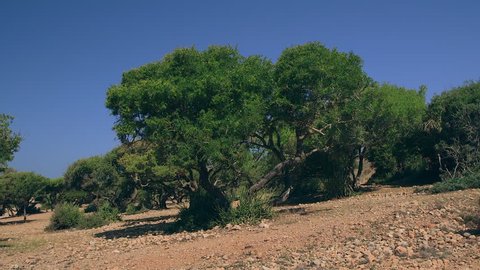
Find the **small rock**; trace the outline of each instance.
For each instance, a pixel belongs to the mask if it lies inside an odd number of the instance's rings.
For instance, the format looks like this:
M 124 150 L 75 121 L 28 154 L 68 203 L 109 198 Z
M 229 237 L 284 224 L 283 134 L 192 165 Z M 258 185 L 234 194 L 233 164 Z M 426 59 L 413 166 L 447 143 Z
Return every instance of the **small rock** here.
M 368 264 L 369 262 L 369 261 L 366 257 L 362 257 L 358 262 L 358 264 Z
M 113 253 L 119 254 L 121 252 L 117 249 L 113 250 Z
M 407 248 L 406 248 L 403 246 L 397 246 L 395 249 L 395 254 L 400 257 L 404 257 L 408 256 L 408 252 Z
M 261 228 L 267 229 L 271 226 L 269 224 L 262 222 L 259 224 L 260 229 Z
M 233 225 L 235 226 L 231 227 L 231 230 L 241 230 L 241 226 L 239 225 Z
M 463 234 L 464 237 L 468 238 L 472 235 L 470 233 L 466 232 Z

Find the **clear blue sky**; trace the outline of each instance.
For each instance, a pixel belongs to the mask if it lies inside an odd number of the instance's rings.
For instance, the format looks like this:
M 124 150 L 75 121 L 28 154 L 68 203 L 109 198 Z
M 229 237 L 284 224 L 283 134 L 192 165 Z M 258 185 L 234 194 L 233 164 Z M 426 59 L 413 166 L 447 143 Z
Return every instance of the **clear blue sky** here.
M 285 47 L 310 41 L 319 41 L 330 47 L 336 47 L 343 51 L 352 51 L 363 58 L 365 70 L 375 80 L 415 88 L 425 83 L 428 88 L 428 97 L 469 80 L 480 80 L 480 1 L 473 0 L 455 1 L 426 0 L 380 1 L 224 1 L 99 1 L 1 0 L 0 5 L 0 112 L 15 116 L 13 128 L 24 137 L 20 150 L 10 165 L 18 170 L 36 172 L 49 177 L 61 177 L 69 164 L 78 159 L 107 152 L 119 143 L 112 129 L 114 119 L 104 105 L 106 89 L 120 81 L 122 72 L 146 63 L 161 59 L 163 55 L 178 47 L 193 46 L 202 49 L 212 44 L 229 44 L 237 46 L 244 55 L 261 54 L 275 60 Z

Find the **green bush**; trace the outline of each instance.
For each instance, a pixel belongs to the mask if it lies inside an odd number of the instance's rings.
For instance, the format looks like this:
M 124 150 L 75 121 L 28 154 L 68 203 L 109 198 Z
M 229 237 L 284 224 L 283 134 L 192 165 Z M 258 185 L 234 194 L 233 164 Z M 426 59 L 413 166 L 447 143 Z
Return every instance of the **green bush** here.
M 104 220 L 108 222 L 112 222 L 120 220 L 120 211 L 116 208 L 112 207 L 108 202 L 103 202 L 99 207 L 96 214 L 98 215 Z
M 60 196 L 60 201 L 67 203 L 78 205 L 80 205 L 88 202 L 91 201 L 90 195 L 88 192 L 79 190 L 70 190 L 63 192 Z
M 217 223 L 221 225 L 232 224 L 240 224 L 244 223 L 253 224 L 259 223 L 263 219 L 267 219 L 272 218 L 274 213 L 272 206 L 273 192 L 261 191 L 251 195 L 246 188 L 240 188 L 232 199 L 232 202 L 236 202 L 238 204 L 225 210 L 220 211 Z
M 77 227 L 81 229 L 87 229 L 99 227 L 109 224 L 107 223 L 110 223 L 97 213 L 87 215 L 83 215 L 78 224 Z
M 136 204 L 131 203 L 127 205 L 125 212 L 126 215 L 131 215 L 136 214 L 142 212 L 142 208 L 139 206 L 134 205 Z
M 440 193 L 452 191 L 468 189 L 473 188 L 480 188 L 480 172 L 475 172 L 460 178 L 454 178 L 435 183 L 430 189 L 430 192 L 434 194 L 436 193 Z
M 98 227 L 109 224 L 111 222 L 116 221 L 120 219 L 119 210 L 110 206 L 111 205 L 107 203 L 103 203 L 98 209 L 98 211 L 90 214 L 85 214 L 79 210 L 78 206 L 71 204 L 60 204 L 56 206 L 54 212 L 47 230 L 58 230 L 74 228 L 85 229 L 93 228 Z
M 54 212 L 50 220 L 50 225 L 46 228 L 49 230 L 57 230 L 68 229 L 77 227 L 83 216 L 78 207 L 72 204 L 60 204 L 55 207 Z

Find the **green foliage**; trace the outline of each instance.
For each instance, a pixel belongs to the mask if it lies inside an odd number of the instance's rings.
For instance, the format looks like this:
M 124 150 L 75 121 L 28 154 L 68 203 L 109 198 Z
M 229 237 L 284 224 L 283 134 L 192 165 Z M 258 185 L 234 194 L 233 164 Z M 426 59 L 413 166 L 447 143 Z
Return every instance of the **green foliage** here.
M 65 185 L 64 184 L 64 179 L 62 178 L 57 178 L 55 179 L 48 179 L 45 181 L 45 185 L 42 191 L 41 190 L 42 206 L 44 207 L 53 210 L 56 204 L 60 202 L 62 194 L 64 190 Z
M 480 188 L 480 172 L 474 172 L 462 177 L 456 178 L 450 178 L 436 183 L 428 190 L 432 193 L 440 193 L 460 190 L 476 188 Z
M 27 213 L 30 208 L 36 212 L 33 206 L 37 203 L 36 198 L 41 194 L 47 180 L 46 178 L 31 172 L 14 172 L 12 173 L 8 173 L 0 176 L 0 204 L 4 206 L 1 208 L 14 208 L 17 210 L 17 214 L 22 214 L 24 209 Z
M 254 224 L 258 223 L 263 219 L 270 219 L 275 215 L 272 207 L 273 193 L 268 191 L 263 190 L 254 194 L 249 194 L 248 189 L 243 187 L 238 189 L 235 195 L 231 200 L 231 202 L 237 202 L 239 205 L 220 211 L 218 219 L 216 222 L 221 225 L 232 224 Z
M 162 184 L 168 178 L 191 183 L 195 182 L 208 192 L 213 194 L 220 204 L 226 206 L 225 192 L 213 184 L 233 179 L 220 177 L 227 174 L 234 175 L 235 168 L 234 157 L 247 148 L 237 147 L 241 141 L 245 140 L 254 127 L 262 123 L 265 105 L 263 102 L 271 89 L 271 77 L 272 63 L 260 57 L 242 57 L 236 49 L 231 47 L 213 46 L 204 51 L 199 51 L 194 48 L 178 49 L 164 57 L 160 62 L 149 64 L 124 74 L 122 84 L 111 87 L 108 91 L 106 105 L 117 118 L 115 129 L 120 140 L 126 144 L 142 140 L 154 146 L 153 152 L 136 158 L 143 164 L 151 161 L 162 166 L 144 167 L 155 169 L 152 173 L 163 177 Z M 124 166 L 129 170 L 144 174 L 133 158 L 130 166 Z
M 407 170 L 415 170 L 424 167 L 420 150 L 419 143 L 416 139 L 421 128 L 426 111 L 425 95 L 425 88 L 422 88 L 418 91 L 386 84 L 378 86 L 367 89 L 363 95 L 360 103 L 361 109 L 359 114 L 361 123 L 364 129 L 362 141 L 367 153 L 368 160 L 374 163 L 376 170 L 376 177 L 381 178 L 387 178 L 403 172 Z
M 112 207 L 108 202 L 104 202 L 104 203 L 100 205 L 96 213 L 98 215 L 104 220 L 110 222 L 116 221 L 120 220 L 120 211 L 116 208 Z
M 112 222 L 120 220 L 119 210 L 110 206 L 108 203 L 104 203 L 98 208 L 97 212 L 90 213 L 86 214 L 79 210 L 78 206 L 71 204 L 60 204 L 56 206 L 48 227 L 47 226 L 47 230 L 58 230 L 76 228 L 82 229 L 86 229 L 98 227 L 108 224 Z
M 87 229 L 100 227 L 108 224 L 109 222 L 96 213 L 91 213 L 93 214 L 83 214 L 77 225 L 74 227 L 81 229 Z
M 83 216 L 78 207 L 72 204 L 58 204 L 55 208 L 54 212 L 50 220 L 50 223 L 46 230 L 58 230 L 69 229 L 77 227 L 83 217 Z
M 430 157 L 430 160 L 439 171 L 443 179 L 452 178 L 458 178 L 480 168 L 480 82 L 473 82 L 460 87 L 453 89 L 433 98 L 428 110 L 428 117 L 425 124 L 428 134 L 428 139 L 425 154 Z
M 139 207 L 134 204 L 128 204 L 126 208 L 125 213 L 127 215 L 131 215 L 136 214 L 141 212 L 141 207 Z
M 108 201 L 122 208 L 132 191 L 131 185 L 128 181 L 122 174 L 123 172 L 118 164 L 119 155 L 118 150 L 115 149 L 103 156 L 96 156 L 79 160 L 70 165 L 66 172 L 64 177 L 65 181 L 65 190 L 61 196 L 63 201 L 79 204 L 88 203 L 93 203 L 97 204 L 101 201 Z
M 0 173 L 4 171 L 7 167 L 7 163 L 12 160 L 13 160 L 14 154 L 19 148 L 20 143 L 22 139 L 20 135 L 11 131 L 10 126 L 13 120 L 13 117 L 4 114 L 0 114 Z
M 79 205 L 90 202 L 92 201 L 91 194 L 85 191 L 79 190 L 66 190 L 60 194 L 60 201 L 65 203 L 69 203 L 77 205 Z

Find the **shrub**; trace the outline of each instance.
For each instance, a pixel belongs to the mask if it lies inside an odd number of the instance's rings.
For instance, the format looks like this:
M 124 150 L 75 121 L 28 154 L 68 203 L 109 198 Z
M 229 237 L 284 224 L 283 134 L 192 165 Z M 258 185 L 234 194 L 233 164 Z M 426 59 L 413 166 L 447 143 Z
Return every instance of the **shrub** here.
M 82 213 L 80 212 L 78 207 L 72 204 L 60 204 L 55 207 L 54 212 L 50 220 L 50 224 L 46 229 L 53 230 L 57 230 L 68 229 L 72 228 L 77 227 L 79 223 L 82 218 Z
M 267 219 L 272 218 L 274 213 L 272 206 L 273 193 L 266 191 L 260 191 L 252 195 L 250 195 L 247 188 L 240 188 L 232 199 L 232 201 L 238 202 L 236 205 L 225 210 L 220 211 L 217 223 L 221 225 L 232 224 L 240 224 L 245 223 L 252 224 L 259 223 L 263 219 Z
M 104 225 L 107 225 L 109 222 L 102 217 L 102 216 L 97 213 L 92 213 L 94 214 L 86 215 L 82 215 L 82 217 L 79 222 L 77 227 L 81 229 L 88 229 L 93 228 L 100 227 Z
M 116 208 L 112 207 L 108 202 L 105 202 L 100 205 L 96 214 L 98 215 L 103 219 L 108 222 L 111 222 L 120 220 L 120 211 Z
M 466 176 L 458 178 L 454 178 L 435 183 L 430 189 L 430 193 L 440 193 L 452 191 L 468 189 L 473 188 L 480 188 L 480 172 L 475 172 L 469 174 Z
M 109 224 L 111 222 L 116 221 L 120 219 L 119 210 L 110 206 L 108 203 L 104 203 L 99 207 L 97 212 L 89 214 L 85 214 L 81 212 L 78 207 L 72 204 L 60 204 L 56 206 L 50 224 L 47 228 L 47 230 L 58 230 L 74 228 L 86 229 L 98 227 Z
M 125 212 L 126 215 L 131 215 L 136 214 L 142 212 L 140 206 L 136 206 L 135 204 L 131 203 L 127 205 Z

